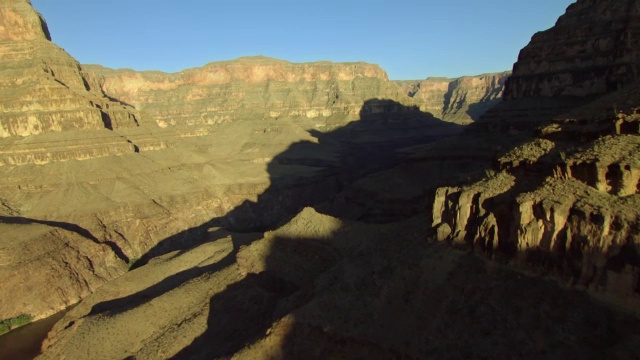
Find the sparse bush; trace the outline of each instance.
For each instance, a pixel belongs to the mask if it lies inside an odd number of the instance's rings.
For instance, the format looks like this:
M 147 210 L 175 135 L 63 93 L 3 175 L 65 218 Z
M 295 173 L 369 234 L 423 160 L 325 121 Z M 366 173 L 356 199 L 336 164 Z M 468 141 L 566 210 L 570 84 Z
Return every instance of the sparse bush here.
M 25 314 L 23 314 L 13 318 L 2 320 L 0 322 L 0 335 L 8 332 L 11 330 L 27 324 L 32 321 L 32 316 Z
M 567 158 L 567 154 L 566 151 L 560 151 L 559 154 L 560 158 L 562 162 L 562 163 L 566 163 L 568 156 Z
M 128 265 L 127 271 L 128 269 L 128 271 L 132 270 L 132 269 L 135 265 L 135 263 L 140 259 L 138 258 L 134 258 L 130 260 L 127 265 Z
M 485 178 L 491 179 L 495 177 L 497 175 L 497 171 L 496 170 L 492 168 L 489 168 L 484 170 L 485 176 Z

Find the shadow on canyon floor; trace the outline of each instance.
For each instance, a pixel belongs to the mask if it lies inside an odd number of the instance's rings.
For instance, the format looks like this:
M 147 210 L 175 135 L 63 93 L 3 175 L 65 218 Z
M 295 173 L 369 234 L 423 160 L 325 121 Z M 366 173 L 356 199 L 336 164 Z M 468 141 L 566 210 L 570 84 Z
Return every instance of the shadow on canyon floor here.
M 181 232 L 161 241 L 134 263 L 132 269 L 146 265 L 150 259 L 175 251 L 182 252 L 198 244 L 217 240 L 232 235 L 233 251 L 217 263 L 203 267 L 189 269 L 174 275 L 141 292 L 127 297 L 98 304 L 93 307 L 91 314 L 104 312 L 117 313 L 124 312 L 166 292 L 203 273 L 214 272 L 234 263 L 239 249 L 262 237 L 262 233 L 288 221 L 304 207 L 318 205 L 328 201 L 349 184 L 371 172 L 391 166 L 398 162 L 397 149 L 428 143 L 459 133 L 462 129 L 461 125 L 445 122 L 421 111 L 415 106 L 406 106 L 391 100 L 372 99 L 365 102 L 360 112 L 360 119 L 327 133 L 310 130 L 318 142 L 304 141 L 292 144 L 287 150 L 274 158 L 267 167 L 271 182 L 270 187 L 259 195 L 256 202 L 247 200 L 221 217 L 214 218 L 201 225 Z
M 416 273 L 436 270 L 421 267 L 430 248 L 415 245 L 425 241 L 427 219 L 418 219 L 425 229 L 416 232 L 408 251 L 399 243 L 390 245 L 371 239 L 371 245 L 360 245 L 379 260 L 360 258 L 366 268 L 376 261 L 389 264 L 380 276 L 393 284 L 397 267 L 410 273 L 398 291 L 386 285 L 382 290 L 371 284 L 369 290 L 388 292 L 386 299 L 378 308 L 370 325 L 378 335 L 361 338 L 358 334 L 350 334 L 355 325 L 340 325 L 341 321 L 332 321 L 326 327 L 291 324 L 274 352 L 281 358 L 319 358 L 350 357 L 356 353 L 369 358 L 412 358 L 416 356 L 442 356 L 444 350 L 451 356 L 527 356 L 519 346 L 525 341 L 530 348 L 541 349 L 537 355 L 544 355 L 548 340 L 556 341 L 553 356 L 585 355 L 593 349 L 580 349 L 586 343 L 607 347 L 613 339 L 595 340 L 609 335 L 607 327 L 612 325 L 608 313 L 600 308 L 591 309 L 589 300 L 566 289 L 567 299 L 553 311 L 555 299 L 549 297 L 557 288 L 545 280 L 525 279 L 506 270 L 491 278 L 487 264 L 470 254 L 459 261 L 461 268 L 448 276 L 446 285 L 434 288 L 417 278 Z M 152 258 L 175 251 L 183 251 L 203 241 L 213 241 L 231 236 L 234 250 L 215 264 L 185 270 L 133 295 L 96 304 L 91 311 L 92 315 L 103 313 L 118 314 L 141 305 L 204 273 L 214 272 L 236 263 L 240 249 L 262 238 L 262 232 L 284 224 L 306 207 L 314 207 L 318 212 L 331 214 L 331 207 L 323 206 L 348 185 L 369 173 L 395 165 L 399 160 L 396 149 L 430 142 L 460 131 L 458 126 L 437 120 L 430 115 L 388 100 L 369 100 L 363 107 L 359 120 L 329 133 L 313 133 L 318 142 L 297 142 L 267 165 L 272 184 L 255 202 L 246 201 L 225 215 L 162 241 L 139 260 L 136 266 L 143 266 Z M 275 237 L 264 260 L 266 270 L 248 275 L 210 298 L 207 330 L 172 358 L 181 359 L 229 357 L 265 336 L 274 323 L 308 303 L 317 293 L 315 288 L 318 277 L 336 266 L 345 255 L 335 246 L 342 240 L 347 248 L 357 241 L 347 232 L 330 239 Z M 352 299 L 341 304 L 342 315 L 357 318 L 360 308 L 370 306 L 360 301 L 365 295 L 356 293 Z M 301 259 L 303 271 L 292 277 L 281 276 L 283 269 L 283 259 L 288 257 Z M 529 326 L 535 328 L 533 340 L 519 330 L 519 317 L 526 318 Z M 542 174 L 517 187 L 534 188 L 542 179 Z M 397 259 L 396 252 L 406 252 L 407 263 L 391 263 Z M 506 142 L 513 146 L 501 149 L 505 153 L 526 140 Z M 383 339 L 397 339 L 389 343 L 377 343 L 374 337 L 381 334 Z M 554 326 L 566 320 L 571 324 L 558 331 Z M 580 339 L 562 340 L 572 330 Z M 437 349 L 440 340 L 449 342 L 446 349 Z M 332 314 L 330 305 L 325 314 L 329 317 L 341 316 L 339 312 Z M 546 317 L 542 325 L 536 325 L 539 317 Z M 375 274 L 364 281 L 377 282 Z M 572 308 L 577 309 L 575 317 L 570 315 Z M 426 294 L 436 294 L 432 300 Z M 484 340 L 492 334 L 491 341 Z M 338 219 L 345 222 L 353 219 Z
M 477 121 L 480 120 L 481 116 L 489 110 L 501 102 L 503 100 L 500 98 L 486 101 L 480 101 L 476 103 L 470 104 L 468 110 L 467 108 L 466 114 L 470 116 L 473 121 Z
M 206 237 L 211 240 L 211 235 L 205 236 L 210 228 L 223 228 L 237 232 L 264 232 L 284 223 L 306 206 L 319 205 L 331 199 L 348 185 L 370 173 L 397 165 L 400 160 L 397 150 L 408 147 L 430 143 L 459 133 L 463 130 L 463 126 L 443 121 L 412 106 L 406 106 L 391 100 L 372 99 L 365 102 L 360 112 L 360 119 L 327 133 L 314 130 L 308 131 L 317 141 L 303 141 L 292 144 L 287 150 L 273 158 L 267 167 L 271 184 L 269 188 L 259 195 L 257 201 L 245 201 L 222 217 L 214 218 L 201 225 L 184 231 L 161 241 L 137 261 L 133 268 L 145 265 L 149 259 L 174 251 L 190 248 Z

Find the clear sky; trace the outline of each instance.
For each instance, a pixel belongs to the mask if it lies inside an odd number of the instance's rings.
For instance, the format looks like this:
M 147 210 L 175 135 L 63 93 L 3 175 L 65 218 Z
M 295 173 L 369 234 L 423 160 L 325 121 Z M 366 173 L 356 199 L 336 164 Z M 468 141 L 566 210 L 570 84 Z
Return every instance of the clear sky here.
M 431 76 L 456 77 L 511 69 L 520 49 L 526 45 L 534 33 L 550 28 L 573 0 L 292 0 L 32 0 L 32 4 L 46 19 L 54 41 L 82 63 L 103 65 L 108 67 L 173 72 L 219 60 L 228 60 L 243 56 L 263 55 L 295 62 L 324 60 L 337 61 L 364 61 L 381 65 L 392 79 L 421 79 Z

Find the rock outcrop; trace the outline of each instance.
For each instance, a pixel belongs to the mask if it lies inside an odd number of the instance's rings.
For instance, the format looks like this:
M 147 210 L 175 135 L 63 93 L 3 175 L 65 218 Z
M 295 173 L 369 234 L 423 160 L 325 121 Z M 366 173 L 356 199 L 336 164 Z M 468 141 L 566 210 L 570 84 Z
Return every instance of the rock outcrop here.
M 555 26 L 548 30 L 535 34 L 528 45 L 521 51 L 517 62 L 514 66 L 512 75 L 506 85 L 504 96 L 505 100 L 536 97 L 579 96 L 598 95 L 617 90 L 634 80 L 638 75 L 640 41 L 638 19 L 640 15 L 640 2 L 633 0 L 618 1 L 581 0 L 569 6 L 565 14 L 559 18 Z
M 492 109 L 480 119 L 482 126 L 515 130 L 530 129 L 538 124 L 563 115 L 573 109 L 582 107 L 602 95 L 623 89 L 638 77 L 638 55 L 639 43 L 636 18 L 640 15 L 640 2 L 632 0 L 618 1 L 581 0 L 569 6 L 565 14 L 559 18 L 555 26 L 534 35 L 528 45 L 522 50 L 504 89 L 504 101 Z M 609 105 L 612 113 L 616 111 L 619 100 L 612 100 Z
M 27 0 L 3 0 L 0 5 L 0 138 L 15 136 L 25 136 L 47 132 L 86 129 L 114 128 L 136 126 L 137 122 L 133 109 L 108 99 L 97 89 L 91 89 L 81 70 L 79 63 L 52 42 L 45 22 Z
M 467 124 L 476 121 L 488 110 L 501 102 L 504 85 L 511 73 L 507 72 L 474 76 L 467 76 L 455 79 L 439 78 L 428 78 L 423 81 L 395 81 L 419 106 L 421 110 L 432 113 L 437 117 L 447 121 L 463 124 Z
M 435 236 L 438 240 L 468 245 L 491 258 L 512 259 L 517 264 L 558 276 L 568 283 L 613 296 L 626 306 L 637 307 L 640 296 L 640 173 L 638 97 L 637 63 L 635 57 L 640 45 L 634 38 L 634 18 L 640 9 L 637 1 L 614 2 L 581 0 L 570 6 L 554 28 L 535 35 L 529 45 L 522 51 L 505 88 L 504 102 L 489 112 L 471 132 L 480 137 L 492 132 L 512 135 L 512 143 L 497 153 L 493 162 L 487 165 L 485 180 L 460 186 L 442 187 L 435 192 L 432 215 Z
M 13 1 L 3 1 L 0 4 L 0 16 L 2 19 L 2 24 L 0 24 L 0 41 L 19 41 L 45 39 L 50 41 L 51 37 L 46 23 L 42 16 L 33 9 L 29 0 L 17 0 Z

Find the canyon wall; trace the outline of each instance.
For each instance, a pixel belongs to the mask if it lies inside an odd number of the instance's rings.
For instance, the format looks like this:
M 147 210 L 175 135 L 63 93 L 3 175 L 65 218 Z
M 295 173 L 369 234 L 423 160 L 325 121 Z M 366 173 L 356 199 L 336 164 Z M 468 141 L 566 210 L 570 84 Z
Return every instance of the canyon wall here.
M 395 81 L 408 96 L 412 97 L 421 110 L 432 113 L 437 117 L 447 121 L 463 124 L 467 124 L 476 121 L 487 111 L 501 102 L 504 85 L 511 73 L 508 71 L 500 73 L 461 77 L 456 79 L 440 78 L 428 78 L 423 81 Z
M 513 69 L 513 73 L 506 85 L 504 98 L 507 100 L 536 97 L 597 95 L 617 90 L 637 77 L 639 61 L 638 54 L 640 35 L 638 21 L 640 14 L 640 2 L 633 0 L 615 1 L 581 0 L 569 6 L 565 14 L 559 18 L 555 26 L 550 29 L 535 34 L 528 45 L 521 50 L 518 60 Z
M 224 275 L 208 268 L 237 250 L 230 240 L 217 244 L 221 226 L 243 231 L 272 229 L 306 206 L 321 204 L 324 211 L 335 216 L 331 224 L 351 220 L 391 223 L 387 238 L 376 238 L 382 226 L 357 224 L 381 244 L 393 244 L 393 251 L 367 248 L 369 239 L 353 247 L 344 241 L 344 253 L 362 257 L 368 280 L 384 267 L 392 268 L 414 254 L 423 252 L 429 226 L 437 240 L 469 246 L 488 257 L 559 275 L 569 283 L 617 294 L 624 300 L 637 299 L 640 263 L 638 259 L 638 122 L 633 111 L 619 115 L 605 109 L 615 106 L 618 95 L 597 105 L 595 120 L 576 116 L 552 119 L 539 109 L 530 107 L 530 99 L 547 95 L 565 109 L 580 110 L 555 95 L 595 95 L 595 91 L 576 92 L 582 83 L 550 80 L 546 65 L 526 73 L 538 60 L 538 52 L 523 51 L 510 91 L 508 72 L 455 79 L 430 79 L 420 82 L 391 82 L 379 66 L 363 63 L 292 63 L 260 56 L 220 62 L 172 74 L 151 71 L 115 70 L 93 65 L 82 66 L 51 42 L 44 21 L 25 1 L 3 2 L 3 62 L 0 68 L 0 107 L 0 232 L 0 277 L 8 280 L 0 284 L 0 320 L 27 314 L 39 319 L 75 303 L 125 274 L 134 263 L 165 267 L 166 278 L 181 279 L 210 269 L 213 278 Z M 550 125 L 536 129 L 535 134 L 479 126 L 435 145 L 430 142 L 462 131 L 455 123 L 468 123 L 499 100 L 506 80 L 505 99 L 498 109 L 524 99 L 521 112 L 542 118 Z M 223 263 L 233 281 L 213 280 L 214 288 L 241 281 L 251 272 L 263 273 L 269 246 L 262 244 L 261 255 L 252 260 L 253 247 L 245 248 L 237 266 L 235 257 Z M 171 284 L 158 277 L 127 289 L 115 282 L 96 298 L 106 302 L 143 292 L 139 297 L 146 301 L 145 287 Z M 562 54 L 572 42 L 586 41 L 582 33 L 561 35 L 556 42 L 551 29 L 545 43 L 547 54 Z M 567 12 L 582 11 L 593 24 L 602 18 L 589 11 L 605 2 L 580 1 Z M 592 67 L 559 67 L 568 60 L 552 65 L 576 78 L 593 78 Z M 196 305 L 202 333 L 211 294 L 207 289 Z M 194 255 L 198 246 L 211 250 L 174 268 L 168 258 Z M 90 301 L 70 317 L 101 317 Z M 482 121 L 512 121 L 511 113 L 492 110 Z M 72 337 L 81 322 L 60 322 L 57 331 Z M 398 244 L 398 228 L 416 240 L 411 249 Z M 306 256 L 305 247 L 294 245 L 277 256 Z M 392 223 L 430 210 L 432 222 L 416 217 L 405 224 Z M 360 249 L 373 252 L 381 265 L 374 270 Z M 342 284 L 350 283 L 351 260 L 344 262 Z M 316 220 L 302 227 L 297 236 L 304 240 Z M 285 301 L 285 310 L 313 293 Z M 278 280 L 268 278 L 266 286 L 278 293 Z M 319 276 L 316 270 L 310 260 L 309 284 Z M 332 284 L 334 273 L 326 272 L 323 284 Z M 177 310 L 174 321 L 181 324 L 184 314 Z M 385 258 L 389 254 L 399 254 L 394 264 Z M 318 253 L 333 255 L 321 244 Z M 389 279 L 390 295 L 396 279 Z M 305 268 L 295 276 L 306 277 Z
M 519 147 L 502 158 L 497 173 L 483 181 L 466 186 L 439 188 L 434 197 L 432 222 L 438 240 L 473 247 L 477 252 L 496 259 L 506 256 L 517 263 L 546 273 L 558 275 L 569 283 L 614 295 L 628 302 L 638 298 L 638 287 L 640 235 L 640 181 L 640 168 L 637 135 L 606 136 L 571 155 L 565 155 L 566 144 L 555 144 L 548 140 L 540 139 Z
M 123 102 L 132 105 L 143 113 L 145 119 L 163 127 L 174 125 L 193 125 L 214 124 L 241 120 L 282 119 L 300 118 L 309 119 L 321 125 L 331 122 L 345 123 L 358 118 L 364 102 L 369 99 L 392 99 L 406 104 L 410 103 L 410 99 L 388 80 L 386 72 L 376 65 L 364 63 L 339 63 L 323 62 L 294 64 L 286 61 L 258 56 L 211 63 L 199 68 L 189 69 L 172 74 L 152 71 L 113 70 L 98 66 L 86 65 L 82 69 L 93 74 L 94 80 L 106 94 Z
M 0 138 L 15 136 L 25 136 L 47 132 L 80 129 L 92 129 L 128 127 L 137 125 L 133 109 L 108 99 L 98 90 L 89 87 L 78 62 L 50 41 L 50 36 L 45 22 L 26 0 L 3 0 L 0 5 Z
M 636 55 L 640 48 L 634 29 L 640 1 L 603 1 L 581 0 L 571 5 L 553 28 L 535 35 L 528 46 L 523 49 L 505 88 L 503 103 L 487 113 L 470 133 L 479 137 L 497 134 L 510 137 L 512 142 L 497 149 L 493 161 L 486 165 L 484 180 L 458 186 L 440 187 L 433 197 L 432 223 L 437 240 L 467 245 L 491 258 L 513 260 L 515 264 L 546 274 L 555 274 L 570 284 L 615 296 L 621 303 L 637 305 L 640 293 L 640 175 L 638 146 L 640 137 L 640 122 Z

